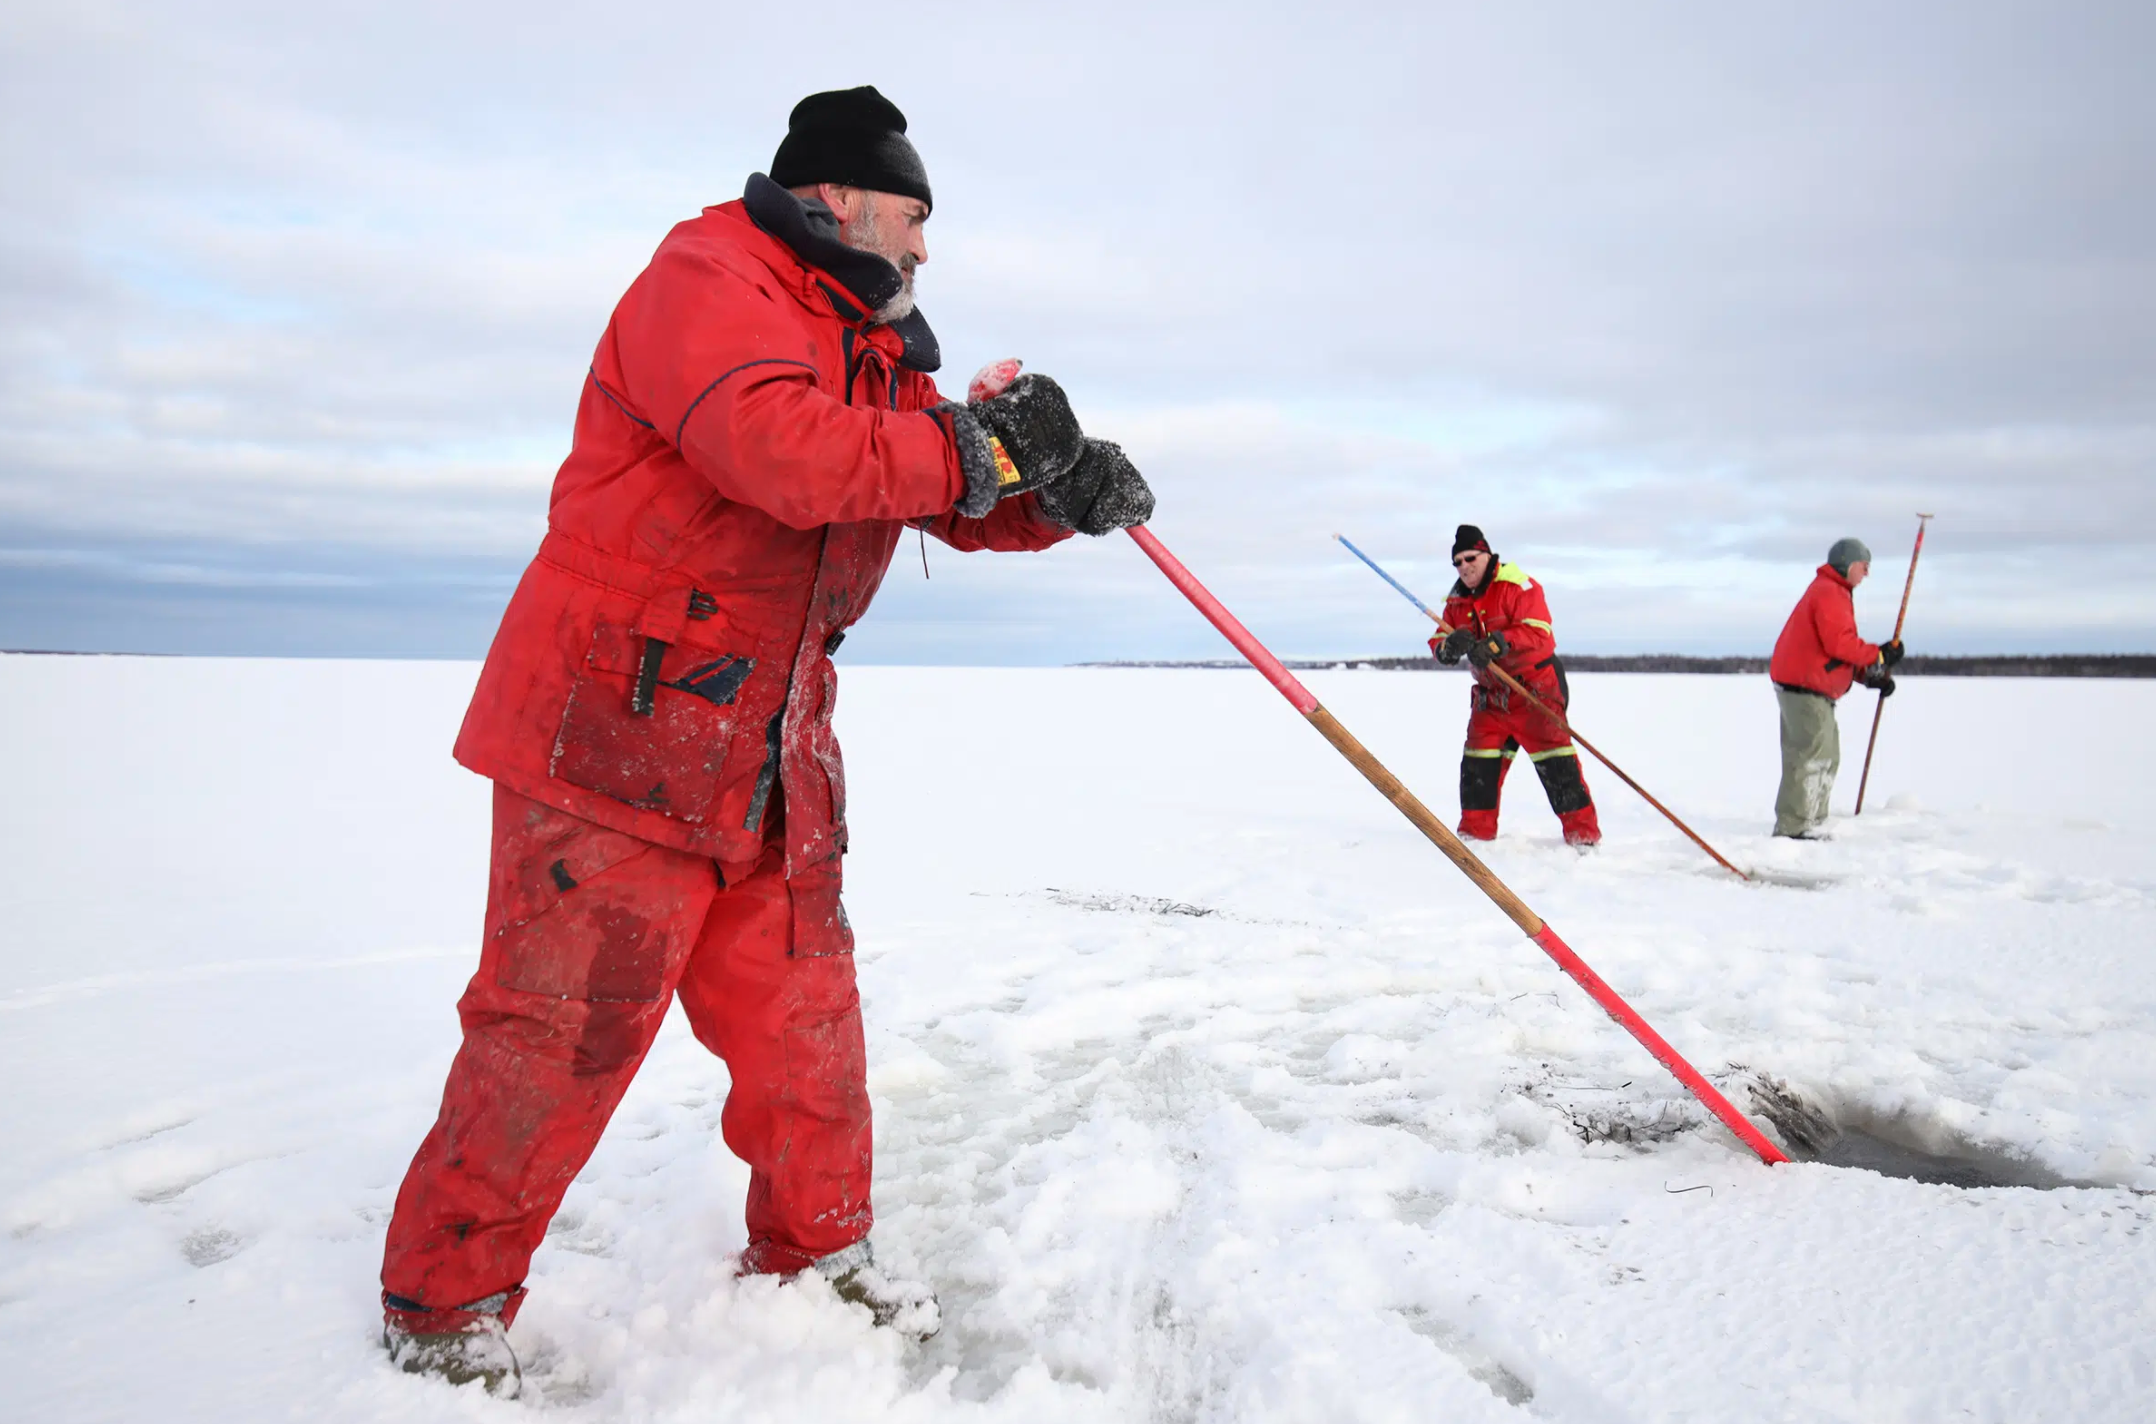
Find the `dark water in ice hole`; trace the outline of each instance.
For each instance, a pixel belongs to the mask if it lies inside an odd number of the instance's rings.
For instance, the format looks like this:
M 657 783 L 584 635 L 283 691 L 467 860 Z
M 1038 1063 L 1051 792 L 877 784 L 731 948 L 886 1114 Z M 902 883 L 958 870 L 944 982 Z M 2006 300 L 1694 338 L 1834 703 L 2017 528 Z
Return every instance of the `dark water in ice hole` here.
M 2079 1185 L 2032 1161 L 1942 1135 L 1936 1130 L 1921 1135 L 1946 1141 L 1947 1147 L 1922 1146 L 1914 1133 L 1854 1112 L 1846 1113 L 1853 1121 L 1838 1121 L 1844 1113 L 1825 1108 L 1780 1080 L 1762 1074 L 1748 1085 L 1752 1106 L 1778 1129 L 1792 1156 L 1797 1160 L 1875 1172 L 1881 1175 L 1961 1188 L 2022 1187 L 2053 1189 Z
M 2076 1185 L 2032 1162 L 1966 1147 L 1956 1154 L 1936 1154 L 1876 1136 L 1855 1128 L 1843 1128 L 1834 1140 L 1815 1153 L 1793 1152 L 1798 1158 L 1832 1166 L 1869 1170 L 1881 1175 L 1963 1188 L 2020 1187 L 2052 1189 Z

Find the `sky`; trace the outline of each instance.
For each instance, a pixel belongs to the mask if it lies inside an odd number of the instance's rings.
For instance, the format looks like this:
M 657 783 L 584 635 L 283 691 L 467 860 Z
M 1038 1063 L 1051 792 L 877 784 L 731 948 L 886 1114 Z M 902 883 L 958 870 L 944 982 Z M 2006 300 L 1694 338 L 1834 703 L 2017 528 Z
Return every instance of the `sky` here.
M 2156 649 L 2156 183 L 2156 8 L 2135 4 L 1006 5 L 122 3 L 17 1 L 0 16 L 0 648 L 477 658 L 539 536 L 590 354 L 615 301 L 669 227 L 766 169 L 793 102 L 815 90 L 873 82 L 905 110 L 937 193 L 919 299 L 943 342 L 946 385 L 1007 354 L 1061 381 L 1090 432 L 1121 440 L 1159 493 L 1154 529 L 1278 652 L 1313 657 L 1415 652 L 1426 624 L 1329 538 L 1345 532 L 1432 602 L 1446 590 L 1452 527 L 1470 520 L 1548 588 L 1562 647 L 1595 652 L 1763 653 L 1831 541 L 1855 533 L 1878 553 L 1857 609 L 1868 636 L 1890 629 L 1918 510 L 1936 512 L 1907 626 L 1913 652 Z M 845 660 L 979 664 L 1222 656 L 1227 650 L 1124 537 L 1032 555 L 964 555 L 907 541 Z

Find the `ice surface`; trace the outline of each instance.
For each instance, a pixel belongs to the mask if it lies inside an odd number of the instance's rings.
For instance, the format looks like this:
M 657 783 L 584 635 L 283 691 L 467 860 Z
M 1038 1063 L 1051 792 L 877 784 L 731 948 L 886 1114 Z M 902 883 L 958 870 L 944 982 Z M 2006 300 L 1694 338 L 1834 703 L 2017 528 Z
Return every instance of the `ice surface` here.
M 1251 674 L 1161 670 L 846 670 L 842 707 L 855 827 L 849 870 L 878 1116 L 879 1254 L 942 1289 L 944 1333 L 918 1348 L 872 1330 L 820 1282 L 734 1281 L 745 1174 L 717 1139 L 725 1073 L 672 1022 L 542 1249 L 514 1337 L 533 1387 L 514 1404 L 401 1376 L 377 1350 L 374 1271 L 394 1185 L 433 1112 L 483 898 L 486 788 L 446 758 L 474 669 L 456 665 L 0 657 L 0 1374 L 9 1417 L 61 1420 L 969 1420 L 2149 1420 L 2156 1409 L 2156 925 L 2149 684 L 1906 679 L 1885 720 L 1868 813 L 1817 845 L 1770 841 L 1775 704 L 1763 678 L 1576 677 L 1581 726 L 1728 855 L 1807 886 L 1737 884 L 1590 762 L 1609 841 L 1587 857 L 1566 849 L 1531 777 L 1516 777 L 1490 862 L 1671 1040 L 1730 1090 L 1772 1078 L 1853 1125 L 1936 1151 L 1979 1150 L 2091 1188 L 1963 1190 L 1826 1165 L 1762 1168 L 1721 1131 Z M 1466 687 L 1456 676 L 1314 676 L 1316 692 L 1436 808 L 1451 811 Z M 988 766 L 964 737 L 984 713 L 1015 737 Z M 1861 693 L 1843 711 L 1853 763 L 1870 713 Z M 2056 741 L 2065 704 L 2085 755 Z

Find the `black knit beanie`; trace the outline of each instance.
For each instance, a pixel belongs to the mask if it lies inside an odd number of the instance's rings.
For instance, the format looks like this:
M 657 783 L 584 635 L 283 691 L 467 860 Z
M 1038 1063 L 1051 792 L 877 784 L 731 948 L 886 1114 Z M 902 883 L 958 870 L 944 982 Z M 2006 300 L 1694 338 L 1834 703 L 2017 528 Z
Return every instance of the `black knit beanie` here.
M 1479 527 L 1469 524 L 1461 524 L 1457 529 L 1451 555 L 1455 558 L 1464 551 L 1475 550 L 1487 553 L 1491 552 L 1491 547 Z
M 931 192 L 923 163 L 905 134 L 907 122 L 902 112 L 871 85 L 813 94 L 796 104 L 789 117 L 789 130 L 774 156 L 769 175 L 781 188 L 795 188 L 824 182 L 908 196 L 932 206 Z

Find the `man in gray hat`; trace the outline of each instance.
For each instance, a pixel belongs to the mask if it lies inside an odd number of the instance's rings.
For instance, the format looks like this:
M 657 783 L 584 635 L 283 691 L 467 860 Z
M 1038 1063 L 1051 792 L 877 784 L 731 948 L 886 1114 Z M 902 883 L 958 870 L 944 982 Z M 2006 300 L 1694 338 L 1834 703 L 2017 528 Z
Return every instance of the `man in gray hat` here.
M 1895 690 L 1891 669 L 1904 655 L 1899 639 L 1878 646 L 1862 640 L 1857 633 L 1852 594 L 1868 575 L 1871 553 L 1863 541 L 1849 536 L 1836 541 L 1779 636 L 1769 668 L 1780 707 L 1782 769 L 1774 835 L 1811 840 L 1827 819 L 1829 798 L 1840 762 L 1835 704 L 1858 679 L 1888 696 Z

